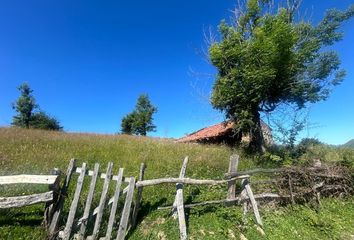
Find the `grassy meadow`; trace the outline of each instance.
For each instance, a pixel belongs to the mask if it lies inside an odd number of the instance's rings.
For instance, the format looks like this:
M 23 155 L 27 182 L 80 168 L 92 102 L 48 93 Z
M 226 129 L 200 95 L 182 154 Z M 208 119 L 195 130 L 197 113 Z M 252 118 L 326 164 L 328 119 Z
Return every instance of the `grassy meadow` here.
M 171 176 L 178 176 L 184 156 L 189 156 L 186 176 L 191 178 L 222 179 L 223 175 L 227 170 L 229 156 L 238 151 L 225 146 L 217 146 L 175 143 L 171 140 L 153 138 L 118 135 L 75 134 L 35 130 L 29 130 L 9 128 L 0 128 L 0 175 L 27 173 L 28 174 L 48 174 L 55 166 L 65 172 L 70 158 L 78 159 L 78 166 L 83 162 L 88 162 L 88 167 L 92 169 L 95 162 L 100 162 L 100 171 L 104 172 L 108 162 L 113 161 L 113 170 L 115 174 L 120 166 L 125 168 L 125 176 L 137 176 L 141 162 L 145 162 L 147 166 L 145 179 Z M 251 212 L 243 218 L 240 206 L 229 207 L 211 206 L 194 208 L 186 211 L 188 222 L 188 232 L 190 239 L 239 239 L 241 231 L 247 239 L 353 239 L 354 233 L 354 198 L 346 199 L 323 199 L 321 209 L 305 205 L 286 206 L 275 208 L 260 208 L 261 215 L 263 219 L 266 236 L 262 236 L 255 227 Z M 175 188 L 172 184 L 147 187 L 144 189 L 142 209 L 138 216 L 139 226 L 128 234 L 128 239 L 179 239 L 178 222 L 169 216 L 169 211 L 156 210 L 158 206 L 171 205 L 174 199 Z M 41 225 L 43 214 L 44 206 L 40 204 L 18 209 L 0 210 L 0 239 L 45 239 L 45 233 Z M 225 198 L 226 192 L 226 186 L 191 186 L 185 188 L 184 198 L 186 203 Z M 315 150 L 311 154 L 321 153 L 324 159 L 330 161 L 334 160 L 341 161 L 344 157 L 346 162 L 352 163 L 353 151 L 324 148 Z M 44 191 L 43 187 L 24 186 L 0 186 L 0 196 L 16 195 Z M 239 169 L 249 169 L 259 166 L 273 166 L 263 163 L 258 158 L 242 155 Z M 89 179 L 85 179 L 84 188 L 84 195 L 88 191 Z M 100 185 L 94 200 L 94 204 L 98 204 Z M 76 182 L 72 182 L 69 197 L 73 193 Z M 83 208 L 85 199 L 81 199 L 79 207 L 80 212 Z M 69 209 L 70 197 L 66 200 L 65 211 Z M 111 183 L 111 194 L 114 187 Z M 103 223 L 102 229 L 106 228 Z

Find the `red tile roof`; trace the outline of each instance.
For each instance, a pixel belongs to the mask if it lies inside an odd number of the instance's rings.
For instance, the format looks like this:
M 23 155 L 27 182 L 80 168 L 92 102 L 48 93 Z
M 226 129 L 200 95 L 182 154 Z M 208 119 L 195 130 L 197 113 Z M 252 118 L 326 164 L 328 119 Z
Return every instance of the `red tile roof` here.
M 230 122 L 226 123 L 222 122 L 223 123 L 216 124 L 212 126 L 201 129 L 177 140 L 179 142 L 191 142 L 200 140 L 205 139 L 212 138 L 224 135 L 224 134 L 229 132 L 233 129 L 234 123 L 235 122 Z

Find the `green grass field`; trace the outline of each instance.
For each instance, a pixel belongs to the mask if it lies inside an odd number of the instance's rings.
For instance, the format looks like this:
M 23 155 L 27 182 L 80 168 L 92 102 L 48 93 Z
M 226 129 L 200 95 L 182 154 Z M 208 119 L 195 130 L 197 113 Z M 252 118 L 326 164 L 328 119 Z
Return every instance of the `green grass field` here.
M 84 160 L 91 169 L 95 162 L 100 162 L 102 172 L 110 160 L 114 163 L 114 173 L 120 167 L 124 167 L 126 176 L 138 176 L 140 162 L 145 162 L 147 166 L 145 178 L 150 179 L 159 177 L 178 176 L 184 155 L 188 155 L 190 159 L 187 169 L 186 177 L 210 179 L 222 179 L 223 173 L 227 170 L 229 156 L 237 151 L 224 146 L 214 146 L 190 144 L 177 144 L 171 140 L 115 135 L 75 134 L 20 129 L 0 128 L 0 175 L 24 173 L 41 174 L 48 174 L 51 169 L 57 167 L 65 171 L 70 158 L 76 158 L 80 165 Z M 242 217 L 242 211 L 240 206 L 229 207 L 211 206 L 194 208 L 186 211 L 188 222 L 188 232 L 190 239 L 239 239 L 241 231 L 248 239 L 353 239 L 354 233 L 354 198 L 346 199 L 323 199 L 321 208 L 300 205 L 260 209 L 264 224 L 265 236 L 260 235 L 255 227 L 252 214 Z M 178 222 L 169 216 L 169 211 L 156 210 L 158 206 L 169 205 L 173 203 L 175 191 L 175 186 L 171 184 L 144 188 L 142 209 L 139 215 L 139 225 L 135 230 L 129 233 L 128 239 L 179 239 Z M 40 225 L 42 220 L 44 205 L 37 205 L 18 209 L 0 210 L 0 239 L 45 239 L 45 233 Z M 220 186 L 200 187 L 193 186 L 185 188 L 185 203 L 224 198 L 226 194 L 226 186 Z M 0 193 L 3 196 L 24 194 L 46 190 L 39 187 L 17 186 L 15 187 L 0 187 Z M 254 159 L 241 155 L 240 169 L 250 169 L 261 165 Z M 70 201 L 70 197 L 64 206 L 67 211 Z M 84 183 L 84 193 L 88 187 L 88 182 Z M 80 208 L 84 207 L 84 199 L 80 203 Z M 97 204 L 99 196 L 95 196 L 95 204 Z M 70 192 L 74 191 L 73 183 Z

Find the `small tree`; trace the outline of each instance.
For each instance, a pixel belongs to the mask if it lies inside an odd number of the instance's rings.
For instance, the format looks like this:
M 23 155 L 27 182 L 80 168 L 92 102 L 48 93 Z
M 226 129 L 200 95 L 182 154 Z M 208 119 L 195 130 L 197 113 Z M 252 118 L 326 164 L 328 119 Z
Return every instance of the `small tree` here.
M 328 50 L 329 46 L 342 39 L 343 33 L 338 30 L 342 22 L 348 19 L 354 15 L 354 5 L 344 12 L 332 9 L 328 11 L 322 21 L 317 25 L 296 18 L 295 12 L 299 5 L 300 0 L 287 0 L 285 7 L 275 8 L 271 0 L 247 0 L 245 7 L 238 10 L 235 19 L 235 23 L 229 24 L 222 22 L 219 27 L 221 39 L 210 46 L 209 51 L 210 60 L 219 72 L 214 85 L 211 100 L 213 106 L 225 113 L 227 119 L 237 120 L 236 131 L 250 134 L 251 140 L 250 147 L 257 151 L 263 150 L 263 139 L 260 121 L 260 112 L 270 113 L 282 104 L 294 104 L 300 109 L 305 107 L 307 102 L 313 103 L 327 98 L 332 88 L 343 80 L 345 73 L 340 67 L 340 60 L 336 52 Z
M 24 128 L 28 128 L 30 127 L 30 123 L 33 112 L 38 106 L 36 103 L 35 99 L 32 94 L 33 90 L 32 91 L 27 83 L 22 83 L 18 88 L 21 94 L 17 101 L 13 104 L 13 109 L 18 113 L 17 115 L 13 117 L 12 125 L 15 126 Z
M 46 114 L 45 112 L 41 111 L 33 114 L 30 123 L 30 127 L 32 128 L 39 129 L 50 130 L 61 131 L 63 128 L 57 119 Z
M 42 111 L 39 111 L 39 107 L 36 103 L 34 96 L 32 95 L 33 89 L 32 91 L 27 83 L 22 83 L 18 88 L 19 91 L 20 89 L 21 95 L 13 106 L 13 108 L 18 114 L 13 117 L 12 125 L 17 127 L 28 128 L 42 129 L 49 130 L 62 130 L 62 125 L 61 127 L 58 120 Z
M 156 127 L 153 123 L 153 114 L 157 112 L 157 108 L 151 104 L 147 94 L 143 94 L 139 96 L 135 109 L 132 113 L 128 114 L 122 119 L 121 128 L 121 132 L 127 134 L 134 134 L 139 135 L 146 136 L 147 132 L 155 131 Z

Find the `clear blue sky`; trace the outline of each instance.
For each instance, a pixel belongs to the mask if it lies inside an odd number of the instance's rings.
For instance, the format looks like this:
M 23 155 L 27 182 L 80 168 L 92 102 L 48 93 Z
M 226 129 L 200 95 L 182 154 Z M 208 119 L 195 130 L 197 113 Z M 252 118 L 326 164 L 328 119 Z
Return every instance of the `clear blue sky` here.
M 0 126 L 9 126 L 14 112 L 10 106 L 18 96 L 17 86 L 25 81 L 29 83 L 41 108 L 59 119 L 66 131 L 79 132 L 114 133 L 119 130 L 121 118 L 133 109 L 137 98 L 142 93 L 148 93 L 152 101 L 160 109 L 155 116 L 157 131 L 150 135 L 165 137 L 178 137 L 208 125 L 222 120 L 222 115 L 212 109 L 207 100 L 213 81 L 212 75 L 216 72 L 205 60 L 201 51 L 204 46 L 203 30 L 211 26 L 216 27 L 221 19 L 230 17 L 230 11 L 235 5 L 236 0 L 214 0 L 120 1 L 96 1 L 0 0 Z M 341 144 L 354 137 L 354 53 L 354 21 L 350 20 L 342 29 L 345 33 L 345 39 L 334 47 L 340 54 L 343 66 L 347 71 L 347 77 L 341 86 L 337 87 L 329 99 L 325 102 L 315 104 L 311 109 L 310 120 L 321 126 L 310 131 L 310 135 L 332 144 Z M 352 4 L 352 0 L 335 1 L 331 0 L 305 0 L 303 6 L 314 21 L 318 21 L 323 15 L 326 8 L 335 7 L 343 9 Z

